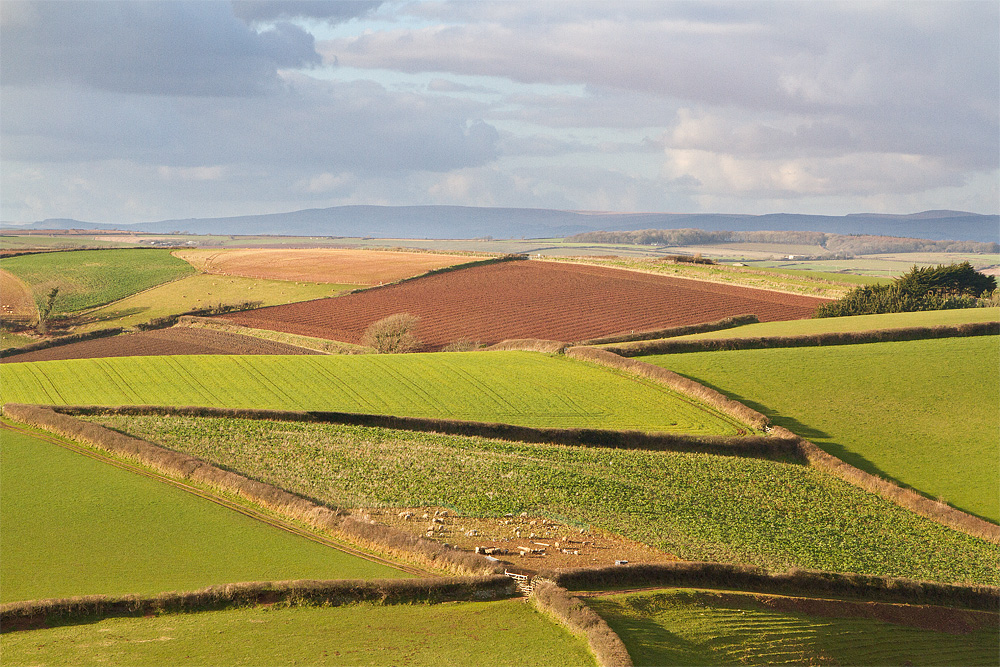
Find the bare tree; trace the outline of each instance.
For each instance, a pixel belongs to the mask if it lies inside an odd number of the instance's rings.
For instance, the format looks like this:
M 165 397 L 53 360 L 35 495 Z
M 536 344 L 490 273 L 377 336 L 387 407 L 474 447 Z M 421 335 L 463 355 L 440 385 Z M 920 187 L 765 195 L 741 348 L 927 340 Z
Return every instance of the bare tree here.
M 412 351 L 420 347 L 420 342 L 415 335 L 414 331 L 420 318 L 408 313 L 396 313 L 375 322 L 368 327 L 362 336 L 362 344 L 372 348 L 379 353 L 403 353 Z

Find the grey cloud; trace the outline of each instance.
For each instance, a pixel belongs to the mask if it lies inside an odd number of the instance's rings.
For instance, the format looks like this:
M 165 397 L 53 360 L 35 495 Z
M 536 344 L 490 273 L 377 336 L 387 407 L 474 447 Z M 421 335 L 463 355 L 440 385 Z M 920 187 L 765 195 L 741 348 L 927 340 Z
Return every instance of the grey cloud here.
M 247 95 L 274 90 L 280 83 L 275 69 L 303 67 L 319 62 L 312 36 L 292 24 L 281 24 L 259 34 L 232 15 L 230 5 L 218 2 L 139 2 L 127 1 L 22 3 L 18 0 L 4 0 L 21 6 L 20 20 L 0 23 L 0 61 L 5 85 L 32 86 L 62 81 L 103 90 L 142 94 L 222 96 Z
M 427 85 L 427 90 L 434 92 L 465 92 L 476 93 L 497 94 L 499 91 L 483 86 L 478 86 L 468 85 L 445 79 L 439 78 L 434 78 Z
M 382 4 L 381 0 L 370 1 L 366 0 L 232 0 L 233 13 L 239 18 L 250 23 L 271 22 L 277 20 L 288 20 L 296 18 L 308 18 L 334 22 L 339 22 L 363 16 L 372 12 Z

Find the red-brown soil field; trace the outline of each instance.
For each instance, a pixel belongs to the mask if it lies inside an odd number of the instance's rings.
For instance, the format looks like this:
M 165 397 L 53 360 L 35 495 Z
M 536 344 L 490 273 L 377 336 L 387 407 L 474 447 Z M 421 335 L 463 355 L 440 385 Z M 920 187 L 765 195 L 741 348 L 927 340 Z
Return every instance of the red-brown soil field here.
M 0 363 L 12 363 L 56 360 L 132 356 L 265 354 L 322 354 L 312 350 L 228 332 L 180 327 L 89 340 L 10 356 L 0 359 Z
M 514 338 L 538 338 L 574 342 L 605 335 L 708 322 L 735 315 L 753 313 L 762 321 L 806 319 L 825 299 L 601 267 L 530 260 L 471 267 L 343 296 L 223 315 L 226 320 L 248 327 L 281 331 L 358 344 L 368 325 L 393 313 L 408 312 L 420 318 L 416 333 L 426 350 L 436 350 L 460 340 L 490 344 Z
M 346 249 L 235 249 L 231 250 L 183 250 L 173 253 L 203 272 L 253 278 L 341 284 L 377 285 L 415 276 L 431 270 L 476 260 L 469 256 L 428 253 Z

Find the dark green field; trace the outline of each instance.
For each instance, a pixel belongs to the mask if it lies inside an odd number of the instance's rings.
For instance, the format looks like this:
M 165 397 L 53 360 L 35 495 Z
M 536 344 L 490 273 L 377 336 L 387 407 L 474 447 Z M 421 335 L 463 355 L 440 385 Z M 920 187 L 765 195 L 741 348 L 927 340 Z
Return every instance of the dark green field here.
M 42 440 L 6 430 L 0 431 L 0 514 L 3 518 L 3 538 L 0 542 L 0 561 L 3 565 L 0 602 L 93 594 L 156 593 L 169 590 L 189 590 L 229 582 L 269 580 L 406 577 L 402 572 L 346 554 L 270 526 L 163 483 L 127 472 Z
M 637 666 L 821 664 L 846 665 L 995 665 L 1000 647 L 996 627 L 987 627 L 960 634 L 888 623 L 868 618 L 852 617 L 832 611 L 830 616 L 818 616 L 766 606 L 750 595 L 680 590 L 665 590 L 588 598 L 587 603 L 599 613 L 620 636 Z
M 751 563 L 781 570 L 797 567 L 959 582 L 1000 583 L 1000 546 L 950 530 L 824 473 L 802 465 L 732 457 L 527 444 L 486 439 L 335 425 L 201 418 L 105 416 L 92 419 L 304 495 L 339 505 L 360 507 L 446 505 L 465 515 L 502 517 L 505 513 L 544 512 L 621 534 L 686 559 Z
M 774 421 L 861 469 L 893 479 L 995 522 L 1000 520 L 1000 373 L 1000 340 L 995 336 L 974 337 L 822 347 L 726 351 L 641 357 L 643 361 L 660 365 L 709 385 L 764 412 Z

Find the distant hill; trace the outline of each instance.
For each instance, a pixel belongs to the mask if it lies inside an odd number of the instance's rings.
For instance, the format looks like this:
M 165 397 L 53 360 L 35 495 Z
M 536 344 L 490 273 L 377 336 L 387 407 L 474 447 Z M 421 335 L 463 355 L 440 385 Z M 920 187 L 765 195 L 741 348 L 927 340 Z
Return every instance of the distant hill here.
M 218 218 L 199 218 L 130 224 L 103 224 L 64 219 L 49 219 L 23 227 L 37 229 L 113 229 L 157 233 L 184 231 L 195 234 L 256 234 L 393 238 L 546 238 L 563 237 L 589 231 L 619 231 L 692 228 L 714 231 L 818 231 L 837 234 L 861 234 L 942 240 L 1000 242 L 1000 216 L 953 211 L 933 211 L 904 215 L 862 213 L 839 216 L 784 214 L 753 215 L 589 212 L 543 209 L 442 206 L 342 206 L 285 213 Z

